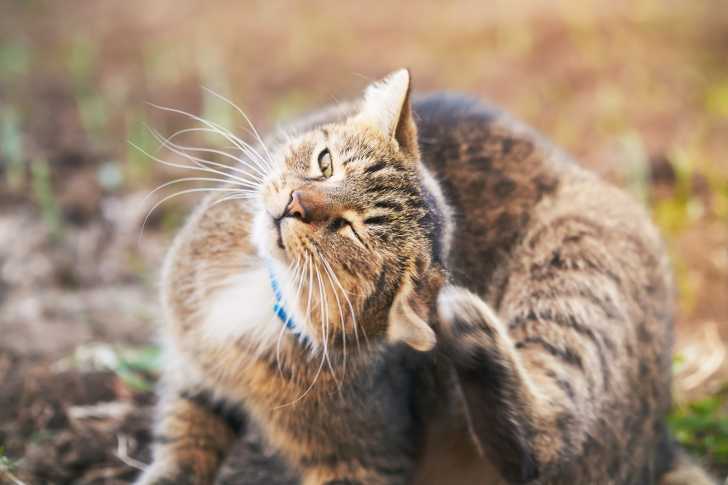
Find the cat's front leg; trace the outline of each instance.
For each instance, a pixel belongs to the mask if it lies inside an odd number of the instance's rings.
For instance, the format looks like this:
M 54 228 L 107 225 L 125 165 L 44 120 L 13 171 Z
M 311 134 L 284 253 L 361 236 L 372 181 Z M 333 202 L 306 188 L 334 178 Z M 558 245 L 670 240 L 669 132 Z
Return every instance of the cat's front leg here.
M 226 455 L 228 450 L 239 435 L 244 425 L 244 417 L 237 408 L 233 409 L 221 402 L 214 400 L 211 394 L 202 390 L 189 388 L 182 390 L 165 389 L 159 407 L 159 421 L 155 435 L 152 463 L 138 479 L 135 485 L 204 485 L 214 483 L 219 468 Z
M 548 432 L 554 420 L 568 412 L 543 393 L 534 383 L 532 370 L 524 365 L 508 332 L 496 314 L 482 299 L 463 288 L 448 286 L 442 289 L 438 297 L 438 349 L 452 361 L 462 388 L 475 436 L 509 483 L 528 483 L 545 475 L 561 460 L 564 449 L 556 434 Z

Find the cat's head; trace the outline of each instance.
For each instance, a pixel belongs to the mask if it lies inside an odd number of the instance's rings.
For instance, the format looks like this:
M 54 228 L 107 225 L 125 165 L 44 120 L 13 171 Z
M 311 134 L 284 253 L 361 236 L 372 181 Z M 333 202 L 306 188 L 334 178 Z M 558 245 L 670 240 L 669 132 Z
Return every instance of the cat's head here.
M 402 341 L 419 350 L 431 349 L 436 338 L 428 322 L 432 287 L 437 285 L 445 235 L 442 197 L 436 185 L 421 163 L 415 122 L 411 106 L 411 82 L 408 70 L 399 70 L 367 88 L 362 99 L 351 107 L 348 114 L 287 137 L 270 150 L 273 168 L 260 188 L 259 206 L 255 217 L 253 237 L 261 255 L 268 260 L 277 285 L 281 290 L 283 303 L 298 329 L 315 342 L 328 344 L 379 339 Z

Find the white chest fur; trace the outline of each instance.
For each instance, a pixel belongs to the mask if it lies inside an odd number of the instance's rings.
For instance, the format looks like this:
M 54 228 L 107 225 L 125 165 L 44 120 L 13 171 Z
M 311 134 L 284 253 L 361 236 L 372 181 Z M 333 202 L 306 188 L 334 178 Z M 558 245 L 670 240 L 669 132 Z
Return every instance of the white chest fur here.
M 243 340 L 253 348 L 264 350 L 272 348 L 285 332 L 289 331 L 275 312 L 273 306 L 276 300 L 271 284 L 269 269 L 263 266 L 241 269 L 241 272 L 227 277 L 223 283 L 218 285 L 207 300 L 203 313 L 203 335 L 215 343 L 228 343 L 233 340 Z M 295 293 L 290 284 L 279 284 L 286 310 L 297 324 L 301 322 L 301 315 L 293 301 Z M 279 275 L 279 268 L 273 268 L 280 281 L 288 281 L 287 274 Z M 303 329 L 297 328 L 296 332 L 302 335 Z
M 211 340 L 221 343 L 242 339 L 248 340 L 251 345 L 262 348 L 274 345 L 283 327 L 273 310 L 274 298 L 267 270 L 261 267 L 253 269 L 244 269 L 240 273 L 230 276 L 213 291 L 203 312 L 204 326 L 203 335 Z

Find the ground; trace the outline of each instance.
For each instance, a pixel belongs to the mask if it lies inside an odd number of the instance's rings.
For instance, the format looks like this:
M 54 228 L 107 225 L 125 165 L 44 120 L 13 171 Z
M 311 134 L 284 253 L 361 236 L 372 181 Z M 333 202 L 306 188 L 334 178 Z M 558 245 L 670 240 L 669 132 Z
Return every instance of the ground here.
M 144 198 L 158 184 L 189 174 L 155 162 L 130 144 L 175 163 L 182 159 L 159 149 L 146 125 L 167 134 L 196 124 L 183 116 L 155 109 L 148 102 L 193 112 L 246 134 L 236 112 L 200 88 L 205 85 L 235 100 L 264 131 L 302 111 L 356 94 L 369 81 L 403 65 L 411 68 L 417 91 L 461 90 L 494 102 L 543 132 L 575 157 L 648 204 L 670 247 L 679 293 L 678 337 L 675 358 L 677 406 L 671 421 L 677 438 L 721 475 L 728 464 L 728 415 L 725 404 L 727 375 L 725 339 L 728 335 L 728 162 L 724 151 L 728 117 L 728 10 L 720 0 L 695 2 L 657 1 L 405 2 L 367 5 L 332 1 L 250 2 L 134 1 L 122 2 L 5 2 L 0 20 L 0 483 L 127 483 L 148 460 L 153 387 L 160 359 L 154 338 L 159 319 L 156 283 L 164 249 L 199 193 L 170 199 L 153 212 L 140 239 L 140 228 L 150 207 L 170 191 Z M 270 484 L 290 482 L 269 450 L 261 445 L 254 431 L 240 444 L 231 482 Z M 200 136 L 195 143 L 220 146 L 220 140 Z

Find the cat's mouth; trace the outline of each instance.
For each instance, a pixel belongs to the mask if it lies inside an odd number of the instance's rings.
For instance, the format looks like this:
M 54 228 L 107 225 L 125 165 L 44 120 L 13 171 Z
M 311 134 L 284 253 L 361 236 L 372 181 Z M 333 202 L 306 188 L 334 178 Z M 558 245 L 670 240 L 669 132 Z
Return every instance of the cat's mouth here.
M 283 228 L 284 222 L 282 218 L 277 218 L 269 213 L 263 212 L 256 215 L 252 235 L 252 242 L 257 246 L 259 255 L 264 258 L 272 258 L 287 264 L 289 257 L 288 253 L 290 250 L 287 238 L 287 228 Z
M 276 244 L 281 250 L 285 251 L 286 249 L 284 245 L 283 240 L 281 228 L 281 218 L 280 218 L 272 220 L 274 224 L 276 235 Z
M 296 225 L 296 221 L 286 217 L 274 218 L 272 220 L 272 231 L 268 234 L 270 234 L 271 243 L 269 247 L 274 251 L 287 260 L 291 255 L 291 250 L 296 248 L 292 248 L 292 243 L 295 247 L 296 232 L 301 228 L 292 227 Z

